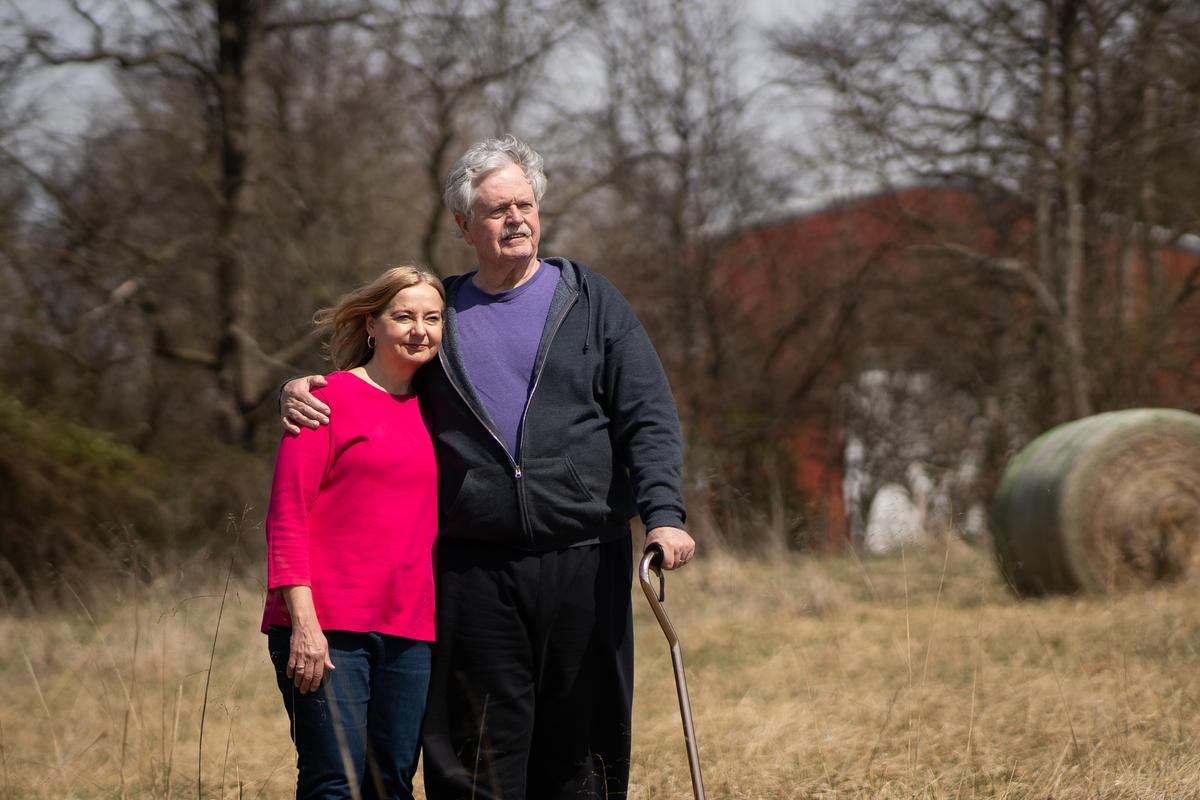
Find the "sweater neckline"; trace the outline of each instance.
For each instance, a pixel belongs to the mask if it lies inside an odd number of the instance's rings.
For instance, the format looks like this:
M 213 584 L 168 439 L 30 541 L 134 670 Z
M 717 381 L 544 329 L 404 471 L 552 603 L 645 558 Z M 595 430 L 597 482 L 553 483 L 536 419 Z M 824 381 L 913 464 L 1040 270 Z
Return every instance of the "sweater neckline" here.
M 343 375 L 354 383 L 375 394 L 392 398 L 396 400 L 404 400 L 416 398 L 416 392 L 412 391 L 405 393 L 393 393 L 365 380 L 359 376 L 348 370 L 341 370 L 332 374 L 338 374 Z

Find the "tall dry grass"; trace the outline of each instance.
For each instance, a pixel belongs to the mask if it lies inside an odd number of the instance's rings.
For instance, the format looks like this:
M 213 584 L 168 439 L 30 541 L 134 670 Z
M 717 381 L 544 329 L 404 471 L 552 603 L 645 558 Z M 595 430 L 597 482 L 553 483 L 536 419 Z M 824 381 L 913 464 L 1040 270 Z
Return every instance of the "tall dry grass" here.
M 880 559 L 779 557 L 757 560 L 711 555 L 667 578 L 667 606 L 682 638 L 708 794 L 717 798 L 1200 798 L 1200 614 L 1191 585 L 1123 597 L 1016 601 L 1000 587 L 989 554 L 954 543 Z M 236 577 L 224 592 L 225 572 L 214 569 L 198 592 L 195 578 L 113 587 L 107 601 L 50 612 L 6 613 L 0 624 L 0 798 L 281 798 L 290 796 L 295 767 L 284 716 L 258 626 L 262 587 Z M 666 643 L 637 592 L 638 653 L 632 798 L 688 798 L 691 792 Z

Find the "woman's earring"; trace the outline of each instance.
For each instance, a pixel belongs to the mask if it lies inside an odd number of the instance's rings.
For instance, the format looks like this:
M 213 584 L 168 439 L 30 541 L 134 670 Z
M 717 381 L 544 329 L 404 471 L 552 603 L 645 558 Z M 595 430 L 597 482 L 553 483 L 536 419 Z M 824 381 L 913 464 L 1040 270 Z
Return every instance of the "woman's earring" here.
M 376 338 L 371 335 L 367 335 L 367 345 L 368 349 L 374 349 L 376 345 Z

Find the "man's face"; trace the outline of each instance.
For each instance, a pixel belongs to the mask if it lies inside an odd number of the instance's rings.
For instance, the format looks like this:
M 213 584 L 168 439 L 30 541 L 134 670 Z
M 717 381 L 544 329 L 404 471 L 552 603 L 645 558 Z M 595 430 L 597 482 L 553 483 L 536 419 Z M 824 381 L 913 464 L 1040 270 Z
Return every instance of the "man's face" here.
M 533 190 L 522 169 L 517 164 L 511 164 L 487 174 L 477 187 L 469 218 L 459 213 L 455 217 L 465 241 L 475 249 L 481 268 L 511 269 L 527 263 L 536 257 L 540 233 L 538 207 Z

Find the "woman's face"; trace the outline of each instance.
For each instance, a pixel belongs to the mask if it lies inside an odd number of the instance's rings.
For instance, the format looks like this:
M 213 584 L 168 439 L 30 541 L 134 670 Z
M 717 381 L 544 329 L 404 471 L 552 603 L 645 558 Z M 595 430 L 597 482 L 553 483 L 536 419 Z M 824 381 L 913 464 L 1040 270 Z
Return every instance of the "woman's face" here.
M 443 301 L 436 289 L 428 284 L 419 283 L 398 292 L 379 315 L 368 319 L 367 332 L 376 339 L 375 354 L 402 364 L 408 364 L 419 367 L 431 360 L 436 354 L 442 338 L 443 322 Z

